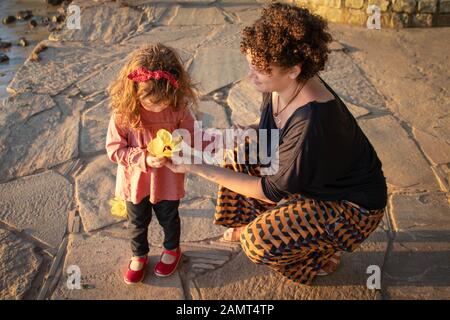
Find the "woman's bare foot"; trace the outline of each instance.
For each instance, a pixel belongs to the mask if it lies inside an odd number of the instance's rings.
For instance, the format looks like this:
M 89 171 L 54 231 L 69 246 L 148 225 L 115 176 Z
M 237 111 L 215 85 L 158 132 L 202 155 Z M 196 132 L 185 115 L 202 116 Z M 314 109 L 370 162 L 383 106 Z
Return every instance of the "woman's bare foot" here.
M 240 236 L 241 232 L 245 226 L 241 226 L 243 227 L 229 228 L 227 229 L 223 235 L 223 240 L 229 242 L 239 242 L 240 240 Z
M 317 274 L 319 276 L 325 276 L 330 274 L 336 271 L 338 268 L 340 264 L 340 258 L 341 252 L 336 252 L 327 262 Z

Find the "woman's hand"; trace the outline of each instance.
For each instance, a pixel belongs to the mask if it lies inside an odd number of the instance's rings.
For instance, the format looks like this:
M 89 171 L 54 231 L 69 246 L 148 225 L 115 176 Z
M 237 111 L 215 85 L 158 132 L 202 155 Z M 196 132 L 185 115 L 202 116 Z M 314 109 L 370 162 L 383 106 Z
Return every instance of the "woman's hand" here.
M 165 157 L 160 158 L 151 156 L 152 155 L 147 155 L 146 158 L 146 162 L 147 166 L 154 168 L 159 168 L 165 165 L 166 161 L 167 163 L 167 158 Z

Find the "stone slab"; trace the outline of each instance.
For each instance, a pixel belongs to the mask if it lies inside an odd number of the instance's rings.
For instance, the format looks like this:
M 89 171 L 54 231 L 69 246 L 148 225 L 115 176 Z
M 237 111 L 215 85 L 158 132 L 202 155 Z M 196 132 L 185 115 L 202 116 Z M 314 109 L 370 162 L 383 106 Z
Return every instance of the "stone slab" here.
M 433 190 L 438 189 L 432 172 L 428 163 L 420 152 L 412 139 L 408 137 L 407 133 L 395 119 L 391 116 L 385 116 L 366 120 L 360 120 L 359 123 L 364 132 L 374 147 L 383 165 L 383 170 L 389 184 L 402 188 L 411 188 Z
M 0 259 L 1 263 L 0 274 L 0 299 L 5 300 L 16 300 L 23 299 L 28 290 L 29 290 L 42 262 L 42 258 L 34 252 L 34 245 L 21 239 L 11 232 L 4 229 L 0 229 Z
M 9 102 L 9 114 L 5 119 L 8 123 L 0 132 L 0 181 L 34 173 L 38 170 L 51 167 L 69 160 L 78 155 L 78 141 L 80 113 L 84 106 L 84 101 L 62 97 L 58 97 L 54 99 L 56 107 L 48 97 L 43 100 L 38 96 L 21 99 L 19 95 L 17 100 Z M 17 109 L 23 107 L 23 103 L 30 106 L 39 103 L 43 103 L 40 108 L 35 106 L 23 113 Z M 39 110 L 33 113 L 32 109 Z
M 6 183 L 0 184 L 0 219 L 18 230 L 22 230 L 26 233 L 36 238 L 40 241 L 54 248 L 58 247 L 65 233 L 67 224 L 68 214 L 73 198 L 73 187 L 64 177 L 52 171 L 47 171 L 42 173 L 25 177 Z
M 83 154 L 96 152 L 105 150 L 106 136 L 111 112 L 110 105 L 110 100 L 108 99 L 102 101 L 84 113 L 82 117 L 80 146 L 80 149 Z
M 16 94 L 27 91 L 44 94 L 56 95 L 77 81 L 101 68 L 105 63 L 105 52 L 109 48 L 103 48 L 87 46 L 79 43 L 64 43 L 60 42 L 42 41 L 38 46 L 42 44 L 48 47 L 39 54 L 40 61 L 34 62 L 29 59 L 19 68 L 14 77 L 7 87 L 8 92 Z
M 285 300 L 328 299 L 365 299 L 372 300 L 377 298 L 377 292 L 366 287 L 367 276 L 366 272 L 369 265 L 382 265 L 387 245 L 387 235 L 380 227 L 355 252 L 343 255 L 341 267 L 333 274 L 325 277 L 318 277 L 311 287 L 296 284 L 270 270 L 268 267 L 254 264 L 241 252 L 234 259 L 227 263 L 223 267 L 196 277 L 190 285 L 191 293 L 194 300 L 201 299 L 241 299 L 245 300 L 250 299 L 272 300 L 276 299 Z
M 168 23 L 170 25 L 218 25 L 227 23 L 226 17 L 219 8 L 213 6 L 209 7 L 188 7 L 178 6 L 175 16 L 170 19 Z
M 437 137 L 425 131 L 413 127 L 413 133 L 419 144 L 422 149 L 428 158 L 436 165 L 450 163 L 450 144 L 440 137 Z
M 361 107 L 363 107 L 371 111 L 381 111 L 386 108 L 386 104 L 382 96 L 377 91 L 373 85 L 365 76 L 356 64 L 354 63 L 352 58 L 342 51 L 332 51 L 329 55 L 325 70 L 320 73 L 321 76 L 327 83 L 340 97 Z
M 202 128 L 205 129 L 210 128 L 225 129 L 231 127 L 224 107 L 214 101 L 208 100 L 199 101 L 198 109 L 195 110 L 196 120 L 202 122 Z
M 122 6 L 118 3 L 113 3 L 110 2 L 92 7 L 83 7 L 80 12 L 80 29 L 64 27 L 61 31 L 54 32 L 50 34 L 49 39 L 53 41 L 91 42 L 99 42 L 107 44 L 118 43 L 133 32 L 138 29 L 141 20 L 143 16 L 143 12 L 126 6 Z
M 247 71 L 247 63 L 244 56 L 234 49 L 218 48 L 200 48 L 197 52 L 189 68 L 189 71 L 193 78 L 194 82 L 198 83 L 198 88 L 201 94 L 205 95 L 235 82 L 244 77 Z
M 117 164 L 110 161 L 106 155 L 101 155 L 92 160 L 87 166 L 83 172 L 76 177 L 76 196 L 79 207 L 79 212 L 85 231 L 92 231 L 116 223 L 119 219 L 111 215 L 108 200 L 114 197 L 116 176 L 117 168 Z
M 257 91 L 248 79 L 244 79 L 233 86 L 230 90 L 227 100 L 227 102 L 230 107 L 232 111 L 231 117 L 233 124 L 250 125 L 259 122 L 260 117 L 261 113 L 262 93 Z
M 179 300 L 184 298 L 181 281 L 178 271 L 168 278 L 157 278 L 152 271 L 160 256 L 160 249 L 152 249 L 149 254 L 150 258 L 146 276 L 142 283 L 134 286 L 126 285 L 123 280 L 123 275 L 125 271 L 130 257 L 129 252 L 129 242 L 125 240 L 106 237 L 96 234 L 91 236 L 79 235 L 70 235 L 62 276 L 56 289 L 51 298 L 53 300 L 71 299 L 94 300 Z M 70 265 L 79 266 L 81 273 L 81 289 L 67 289 L 68 274 L 66 272 Z

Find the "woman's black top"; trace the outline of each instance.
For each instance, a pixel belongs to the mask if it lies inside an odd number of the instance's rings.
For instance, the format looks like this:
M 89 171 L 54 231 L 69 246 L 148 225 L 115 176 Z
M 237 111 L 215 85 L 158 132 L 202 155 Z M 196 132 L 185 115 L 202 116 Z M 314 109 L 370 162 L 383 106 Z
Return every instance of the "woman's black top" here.
M 387 197 L 386 181 L 382 169 L 382 165 L 373 147 L 346 106 L 336 93 L 319 77 L 330 92 L 334 95 L 335 99 L 325 102 L 312 101 L 296 110 L 279 131 L 279 169 L 275 174 L 262 176 L 262 186 L 265 196 L 276 203 L 289 194 L 300 193 L 307 197 L 322 200 L 347 200 L 357 204 L 369 210 L 380 209 L 386 207 Z M 263 95 L 262 113 L 259 125 L 259 129 L 277 129 L 272 113 L 272 101 L 270 92 Z

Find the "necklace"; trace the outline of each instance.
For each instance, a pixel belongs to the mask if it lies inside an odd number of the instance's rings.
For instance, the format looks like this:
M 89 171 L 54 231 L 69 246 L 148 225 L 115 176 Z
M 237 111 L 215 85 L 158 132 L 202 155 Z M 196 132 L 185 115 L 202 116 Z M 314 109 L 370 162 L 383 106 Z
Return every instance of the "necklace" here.
M 307 81 L 306 80 L 302 86 L 301 86 L 300 90 L 298 90 L 299 86 L 298 84 L 297 87 L 293 95 L 286 105 L 279 111 L 278 110 L 280 102 L 279 101 L 279 94 L 277 97 L 277 109 L 275 113 L 274 111 L 273 117 L 274 115 L 274 119 L 278 127 L 281 125 L 281 119 L 277 117 L 279 117 L 279 116 L 289 105 L 298 95 L 301 91 L 305 85 Z

